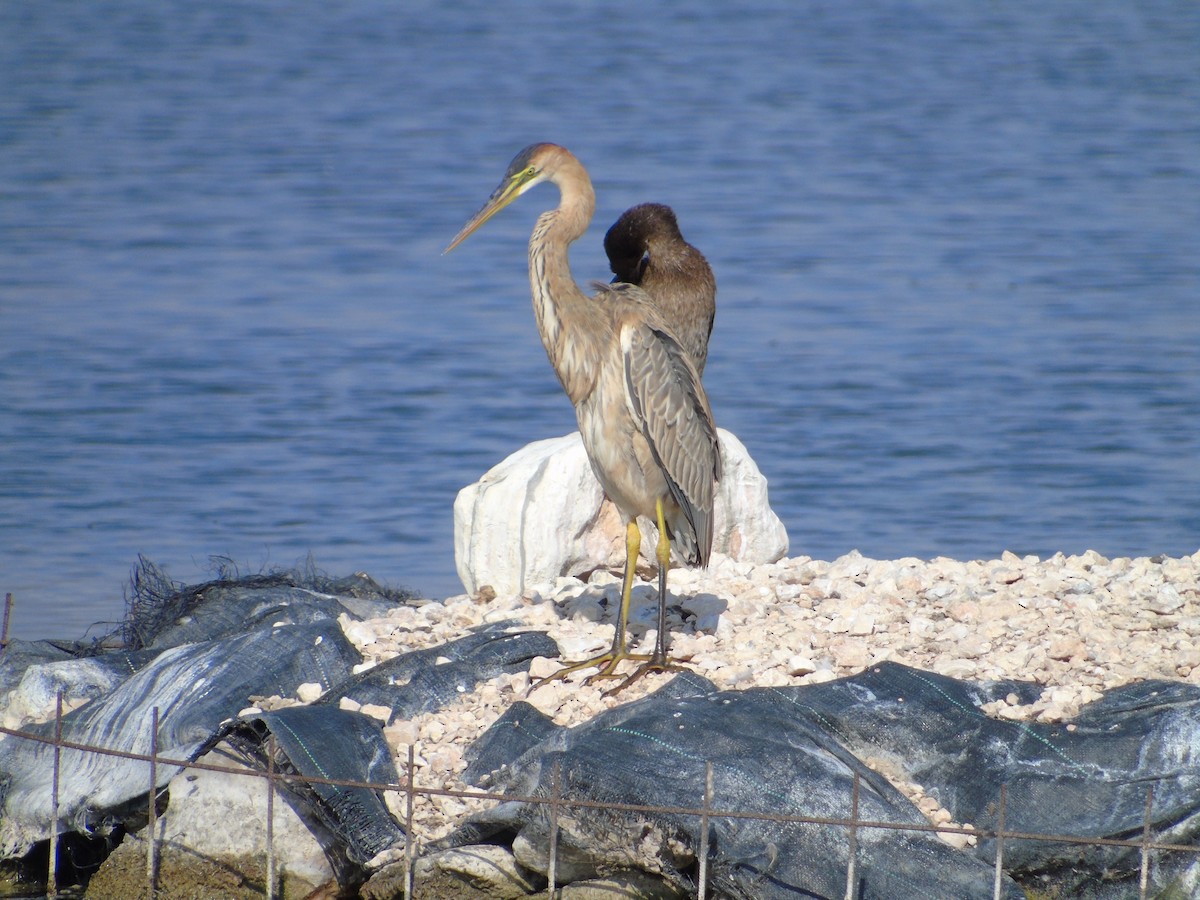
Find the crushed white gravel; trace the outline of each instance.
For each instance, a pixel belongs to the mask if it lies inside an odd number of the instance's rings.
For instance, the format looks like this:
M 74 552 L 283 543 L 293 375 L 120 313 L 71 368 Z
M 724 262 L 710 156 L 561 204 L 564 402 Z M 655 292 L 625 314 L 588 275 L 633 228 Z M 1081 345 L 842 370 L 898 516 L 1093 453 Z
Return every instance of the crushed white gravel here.
M 1066 720 L 1108 688 L 1147 678 L 1181 679 L 1200 684 L 1200 556 L 1109 559 L 1091 551 L 1078 556 L 1020 557 L 1007 552 L 995 560 L 964 562 L 946 558 L 873 560 L 854 552 L 828 563 L 801 556 L 757 566 L 718 557 L 707 570 L 671 570 L 671 655 L 724 689 L 809 684 L 831 680 L 888 660 L 962 679 L 989 680 L 1017 678 L 1044 686 L 1040 700 L 1022 707 L 1014 694 L 987 707 L 990 714 L 1009 719 L 1052 721 Z M 619 602 L 619 578 L 600 571 L 587 583 L 568 578 L 518 596 L 496 597 L 489 591 L 396 610 L 385 618 L 342 625 L 371 665 L 401 653 L 459 638 L 469 626 L 501 620 L 550 633 L 567 659 L 583 659 L 608 647 Z M 403 778 L 410 743 L 415 743 L 415 783 L 420 787 L 470 790 L 461 781 L 464 751 L 514 700 L 525 699 L 563 725 L 573 725 L 660 688 L 673 674 L 649 675 L 614 697 L 602 696 L 613 682 L 585 683 L 587 671 L 527 693 L 531 680 L 558 670 L 560 661 L 536 659 L 527 673 L 497 677 L 447 708 L 386 729 Z M 451 797 L 419 798 L 413 819 L 420 841 L 444 836 L 466 813 L 487 804 Z M 652 646 L 657 612 L 655 585 L 640 581 L 635 585 L 631 632 L 635 645 Z M 936 824 L 949 824 L 948 815 L 913 785 L 897 782 Z M 388 798 L 403 817 L 403 796 Z M 953 842 L 966 842 L 965 835 L 946 835 Z M 388 710 L 368 710 L 386 719 Z

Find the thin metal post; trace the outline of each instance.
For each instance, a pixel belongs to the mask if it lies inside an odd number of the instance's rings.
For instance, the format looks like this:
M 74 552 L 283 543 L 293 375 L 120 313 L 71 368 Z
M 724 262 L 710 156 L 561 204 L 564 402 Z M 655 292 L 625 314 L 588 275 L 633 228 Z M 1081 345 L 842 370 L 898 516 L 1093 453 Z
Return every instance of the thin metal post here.
M 406 795 L 406 846 L 405 850 L 407 862 L 405 880 L 405 897 L 410 900 L 414 897 L 415 889 L 415 843 L 413 829 L 415 789 L 415 744 L 408 744 L 408 769 Z
M 47 896 L 56 897 L 58 893 L 56 873 L 58 858 L 59 787 L 61 764 L 62 713 L 63 697 L 62 690 L 56 692 L 55 737 L 53 748 L 53 761 L 51 807 L 49 829 L 49 856 L 47 880 Z
M 2 627 L 0 627 L 0 650 L 7 648 L 11 613 L 13 605 L 13 595 L 10 593 L 6 593 L 5 598 Z
M 157 848 L 157 814 L 156 807 L 157 773 L 158 736 L 160 708 L 156 705 L 152 710 L 152 719 L 150 739 L 148 820 L 147 831 L 147 896 L 152 900 L 156 893 Z
M 853 773 L 851 813 L 850 817 L 847 877 L 845 896 L 845 900 L 854 900 L 856 892 L 855 882 L 856 874 L 857 836 L 857 829 L 859 818 L 860 777 L 858 772 Z
M 558 835 L 560 762 L 556 759 L 552 769 L 551 780 L 550 823 L 548 877 L 548 897 L 553 900 L 557 890 L 556 882 L 557 876 L 557 855 Z
M 705 787 L 703 799 L 700 831 L 699 854 L 698 890 L 697 894 L 698 900 L 704 900 L 707 893 L 707 867 L 709 851 L 709 812 L 711 808 L 714 778 L 712 761 L 706 761 L 705 772 Z
M 993 894 L 994 900 L 1001 900 L 1002 896 L 1004 836 L 1007 798 L 1007 784 L 1001 784 L 1000 789 L 997 826 Z
M 1151 783 L 1147 791 L 1141 848 L 1141 863 L 1139 893 L 1139 900 L 1145 900 L 1148 896 L 1149 862 L 1149 845 L 1151 841 L 1152 814 L 1154 791 L 1154 787 Z
M 274 821 L 275 771 L 276 741 L 273 733 L 269 733 L 267 744 L 267 821 L 266 825 L 267 877 L 266 889 L 267 895 L 267 900 L 274 900 L 275 896 L 276 874 L 276 862 L 274 850 Z

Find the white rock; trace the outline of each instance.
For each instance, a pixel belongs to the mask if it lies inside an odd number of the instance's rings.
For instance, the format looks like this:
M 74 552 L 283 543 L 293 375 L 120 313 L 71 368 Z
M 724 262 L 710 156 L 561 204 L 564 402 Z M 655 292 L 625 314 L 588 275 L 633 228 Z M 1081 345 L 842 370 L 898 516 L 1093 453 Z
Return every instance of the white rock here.
M 384 728 L 384 734 L 389 744 L 393 747 L 412 745 L 418 743 L 419 733 L 416 724 L 408 720 L 396 721 L 393 725 Z
M 492 845 L 474 845 L 438 852 L 418 859 L 414 871 L 417 889 L 428 888 L 434 894 L 439 887 L 445 892 L 445 882 L 436 880 L 439 872 L 448 873 L 453 879 L 449 884 L 470 885 L 474 891 L 501 900 L 527 896 L 535 893 L 536 885 L 529 871 L 518 864 L 516 858 L 508 849 Z M 413 893 L 424 893 L 419 889 Z
M 324 688 L 320 683 L 312 682 L 307 682 L 299 685 L 297 689 L 297 698 L 304 703 L 311 703 L 318 699 L 324 692 Z
M 197 769 L 183 771 L 169 783 L 170 804 L 158 821 L 157 837 L 161 846 L 186 856 L 222 859 L 235 872 L 230 858 L 241 858 L 260 864 L 266 851 L 267 783 L 262 778 Z M 325 884 L 334 876 L 321 846 L 311 832 L 286 803 L 277 796 L 273 804 L 273 838 L 276 861 L 281 873 L 291 873 L 314 885 Z M 200 762 L 227 768 L 241 768 L 225 754 L 214 753 L 201 758 Z
M 393 710 L 389 707 L 378 704 L 364 704 L 360 709 L 361 713 L 376 719 L 386 724 L 390 718 Z
M 932 669 L 939 674 L 959 679 L 969 679 L 975 676 L 977 667 L 973 661 L 965 659 L 938 659 L 934 661 Z
M 496 465 L 477 482 L 460 490 L 454 506 L 456 569 L 469 594 L 488 584 L 500 595 L 515 594 L 563 576 L 585 576 L 597 569 L 621 569 L 625 557 L 625 531 L 616 508 L 605 499 L 588 461 L 578 432 L 566 436 L 531 443 Z M 724 465 L 714 506 L 713 551 L 750 564 L 771 563 L 785 556 L 789 546 L 785 527 L 768 505 L 767 482 L 739 440 L 729 432 L 718 429 Z M 658 529 L 643 517 L 639 522 L 642 532 L 642 555 L 651 565 Z
M 803 676 L 817 671 L 817 664 L 807 656 L 793 656 L 788 660 L 784 670 L 791 676 Z
M 532 679 L 540 679 L 545 678 L 555 673 L 563 667 L 563 663 L 559 660 L 539 656 L 532 659 L 529 668 L 529 677 Z
M 530 674 L 533 678 L 545 677 L 563 666 L 563 660 L 580 660 L 594 656 L 611 645 L 615 631 L 613 627 L 609 626 L 601 629 L 590 629 L 584 632 L 560 635 L 557 640 L 561 654 L 559 660 L 544 660 L 543 668 L 550 669 L 536 674 L 531 665 Z M 542 658 L 535 658 L 535 663 Z
M 372 628 L 364 622 L 349 620 L 344 621 L 338 620 L 345 635 L 352 643 L 359 647 L 372 645 L 376 642 L 377 636 Z
M 552 716 L 557 713 L 564 700 L 565 691 L 570 688 L 560 681 L 552 681 L 543 685 L 523 699 L 541 712 Z
M 964 849 L 971 844 L 972 835 L 960 832 L 937 832 L 938 837 L 946 843 L 958 849 Z
M 63 709 L 65 713 L 109 692 L 120 684 L 126 676 L 117 675 L 91 659 L 72 659 L 57 662 L 32 665 L 26 669 L 17 687 L 5 697 L 6 711 L 12 711 L 12 725 L 19 725 L 32 721 L 48 721 L 55 717 L 57 705 L 57 695 L 61 690 L 63 697 Z
M 869 614 L 860 612 L 851 615 L 849 622 L 849 633 L 853 636 L 870 636 L 875 630 L 875 618 Z
M 1159 589 L 1157 593 L 1149 602 L 1149 609 L 1155 613 L 1165 615 L 1178 611 L 1185 604 L 1177 589 L 1172 584 L 1164 584 Z

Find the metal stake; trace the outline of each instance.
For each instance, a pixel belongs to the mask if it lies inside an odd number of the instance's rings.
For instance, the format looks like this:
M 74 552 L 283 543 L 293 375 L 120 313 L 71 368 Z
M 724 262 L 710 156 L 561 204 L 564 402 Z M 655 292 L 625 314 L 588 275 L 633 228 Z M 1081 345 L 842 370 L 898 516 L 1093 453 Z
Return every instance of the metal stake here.
M 853 900 L 856 892 L 855 883 L 856 874 L 857 836 L 857 826 L 859 819 L 859 803 L 860 781 L 859 772 L 854 772 L 852 786 L 852 797 L 849 836 L 849 855 L 847 871 L 847 879 L 845 895 L 845 900 Z
M 712 761 L 706 761 L 705 772 L 705 789 L 703 797 L 699 847 L 698 900 L 705 900 L 707 892 L 707 867 L 709 851 L 709 812 L 711 808 L 714 778 Z
M 157 856 L 157 816 L 156 805 L 158 734 L 159 728 L 159 707 L 155 706 L 152 710 L 152 722 L 150 738 L 148 817 L 147 834 L 147 885 L 148 897 L 152 900 L 156 893 Z
M 994 900 L 1001 900 L 1002 894 L 1003 866 L 1003 851 L 1007 793 L 1007 784 L 1001 784 L 1000 788 L 998 818 L 996 837 L 996 850 L 993 894 Z
M 63 696 L 60 689 L 56 695 L 55 738 L 53 749 L 53 763 L 51 805 L 49 832 L 50 841 L 47 886 L 47 896 L 56 897 L 58 893 L 56 872 L 57 868 L 58 854 L 59 787 L 61 762 L 62 712 Z
M 0 627 L 0 651 L 7 647 L 11 612 L 13 605 L 13 595 L 6 592 L 2 627 Z
M 1139 900 L 1145 900 L 1148 896 L 1149 859 L 1149 846 L 1151 839 L 1152 813 L 1154 790 L 1153 783 L 1147 789 L 1141 851 L 1141 865 L 1139 891 Z
M 276 880 L 276 862 L 274 850 L 274 828 L 275 764 L 276 744 L 275 735 L 271 732 L 268 736 L 267 749 L 267 821 L 266 825 L 267 859 L 267 883 L 266 888 L 268 900 L 274 900 Z
M 559 762 L 556 758 L 552 770 L 550 817 L 550 832 L 548 878 L 548 896 L 553 900 L 556 893 L 558 829 L 559 805 L 559 789 L 560 767 Z
M 406 795 L 406 857 L 407 861 L 405 881 L 405 895 L 408 900 L 412 900 L 415 892 L 415 843 L 413 829 L 415 786 L 415 744 L 408 744 L 408 769 Z

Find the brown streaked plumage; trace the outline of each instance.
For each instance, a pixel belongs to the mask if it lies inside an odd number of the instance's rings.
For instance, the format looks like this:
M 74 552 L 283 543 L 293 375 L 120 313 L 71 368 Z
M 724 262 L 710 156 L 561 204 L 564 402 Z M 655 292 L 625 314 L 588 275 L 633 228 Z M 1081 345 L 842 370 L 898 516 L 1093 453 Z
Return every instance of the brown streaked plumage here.
M 616 281 L 637 285 L 647 293 L 694 362 L 699 374 L 703 376 L 715 314 L 716 282 L 711 268 L 702 253 L 683 238 L 674 212 L 667 204 L 643 203 L 626 210 L 606 233 L 604 247 Z
M 492 196 L 447 247 L 447 253 L 522 193 L 547 180 L 560 188 L 560 205 L 540 215 L 529 241 L 529 271 L 536 322 L 547 354 L 576 412 L 584 446 L 596 477 L 626 523 L 626 561 L 620 610 L 611 650 L 594 658 L 569 664 L 545 681 L 588 667 L 599 666 L 598 677 L 612 677 L 622 659 L 645 661 L 614 690 L 622 689 L 647 672 L 678 668 L 667 659 L 666 582 L 672 544 L 689 565 L 706 565 L 711 551 L 715 484 L 721 469 L 716 427 L 695 365 L 659 311 L 640 288 L 625 283 L 601 287 L 602 298 L 588 297 L 572 279 L 567 248 L 586 231 L 595 209 L 594 189 L 584 167 L 565 147 L 545 143 L 529 146 L 515 157 Z M 626 636 L 632 585 L 640 543 L 639 514 L 656 521 L 661 535 L 656 548 L 659 590 L 658 631 L 653 654 L 630 654 Z

